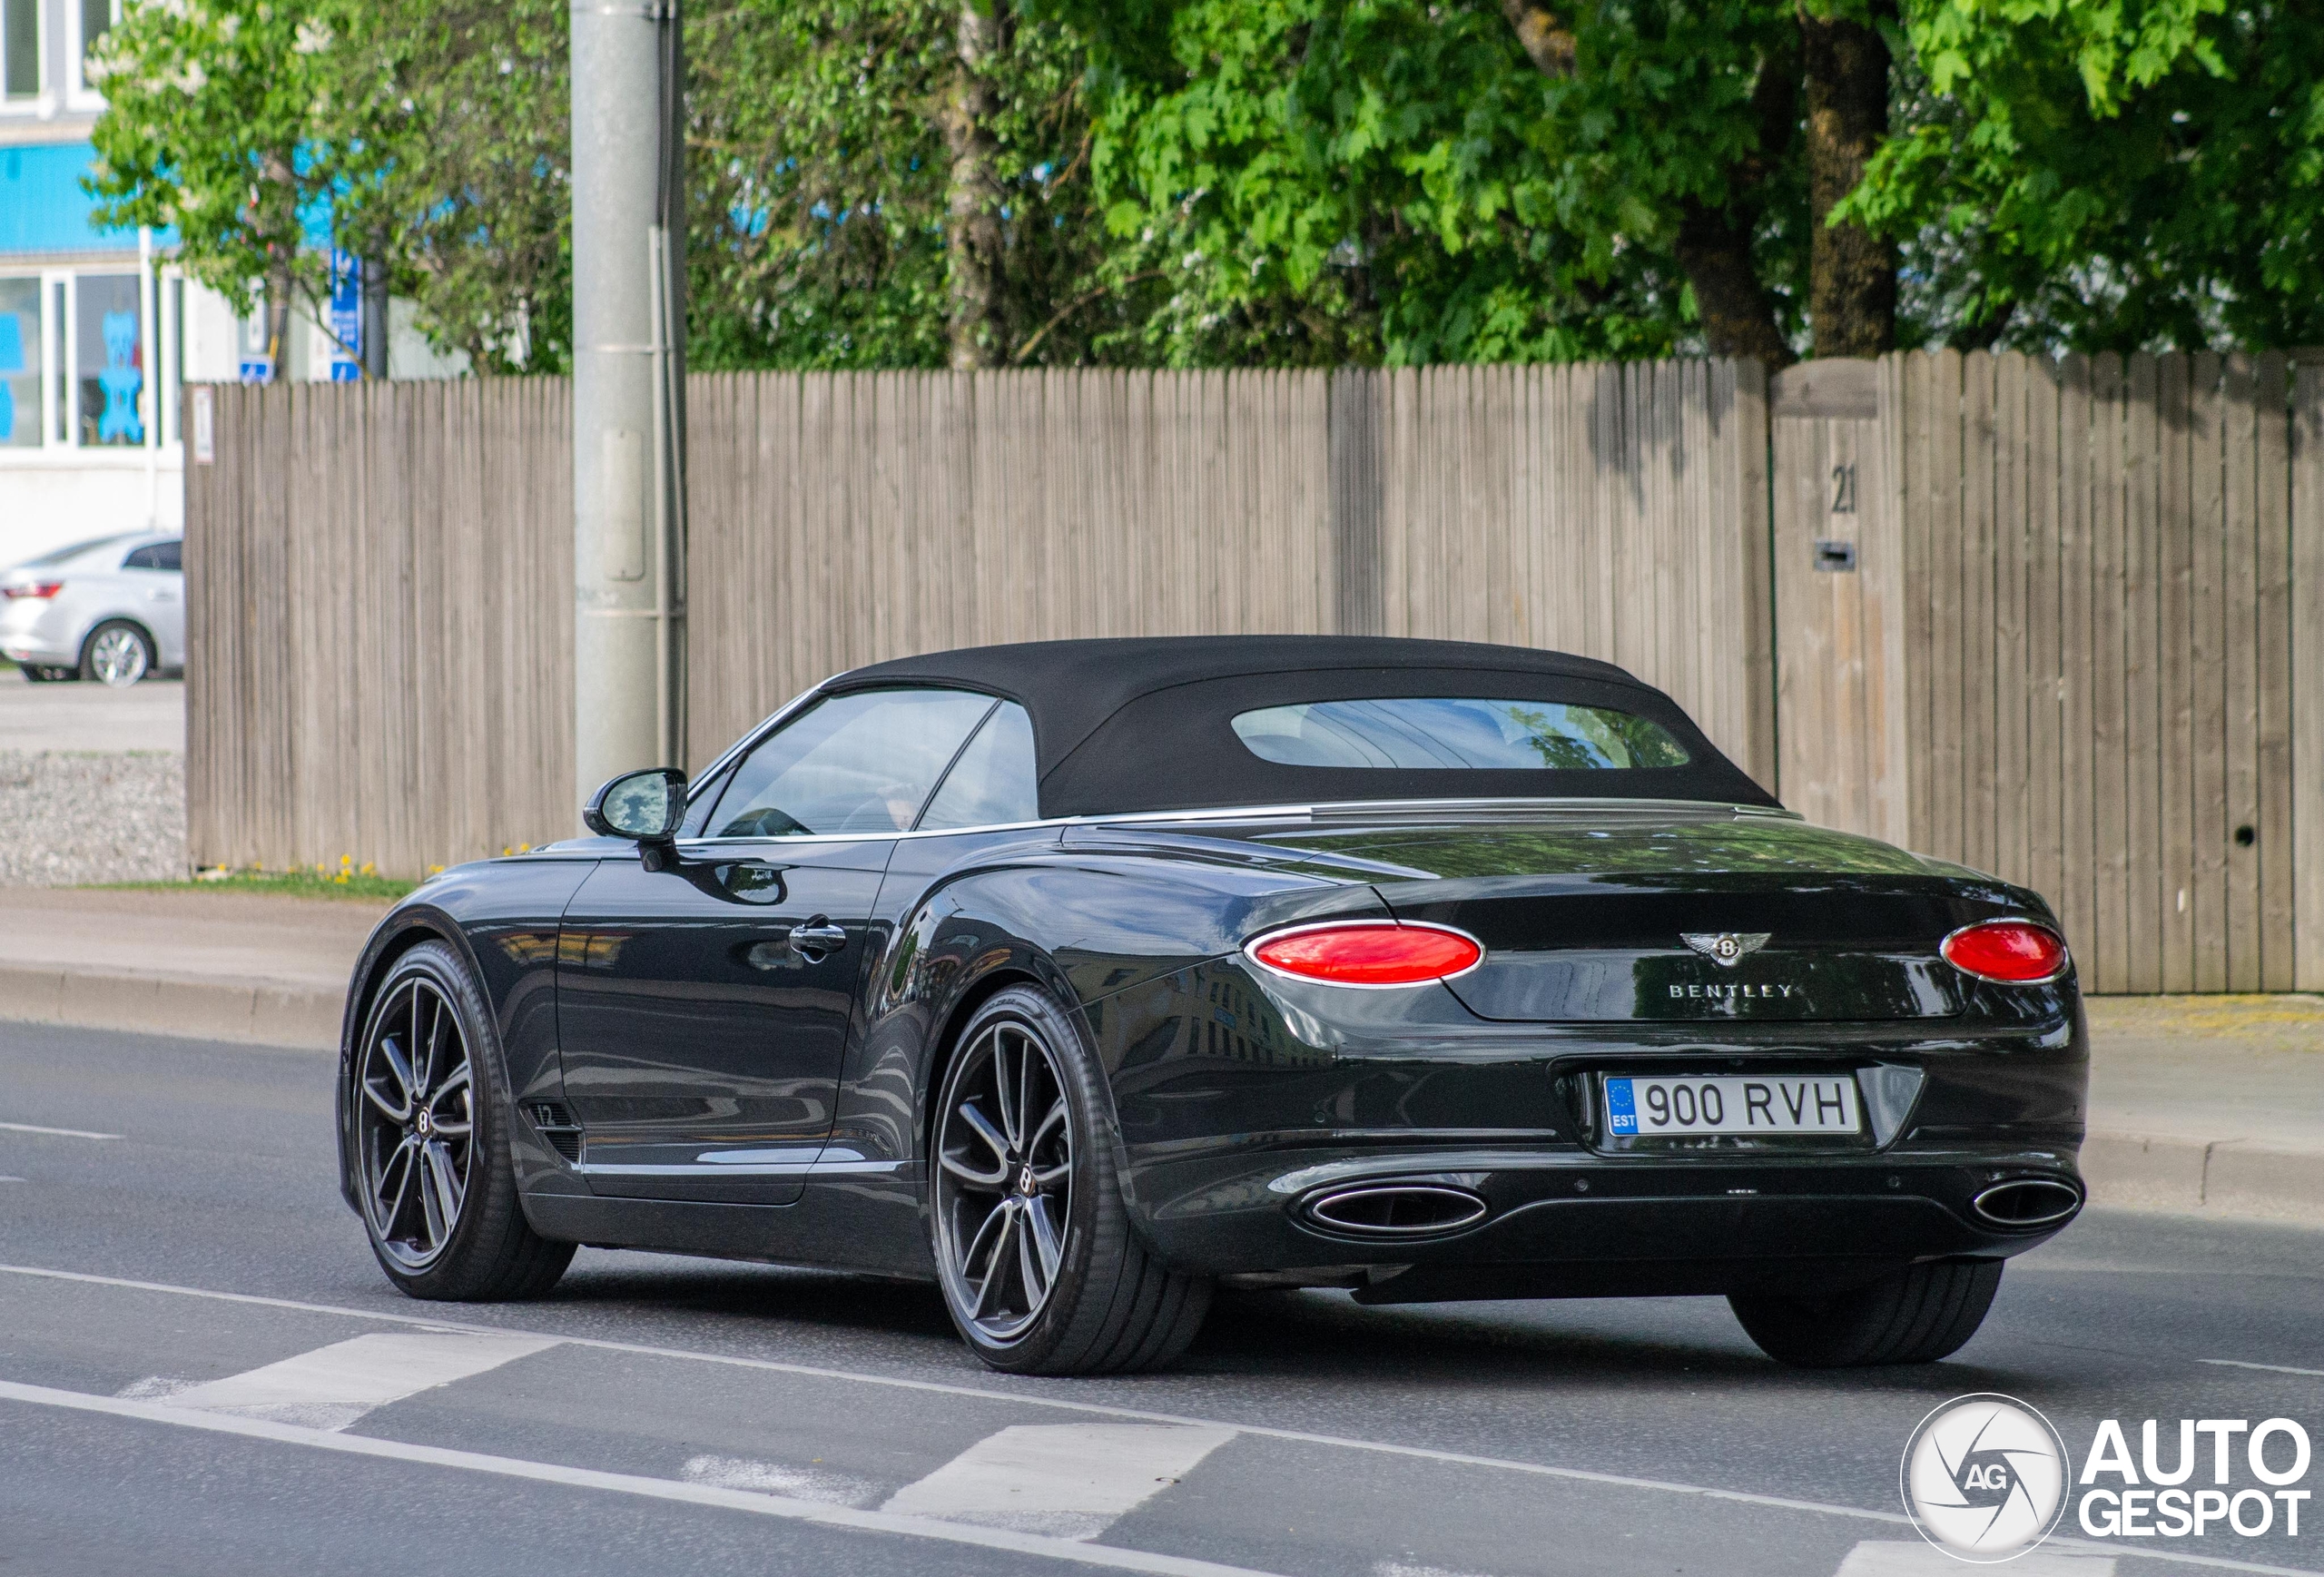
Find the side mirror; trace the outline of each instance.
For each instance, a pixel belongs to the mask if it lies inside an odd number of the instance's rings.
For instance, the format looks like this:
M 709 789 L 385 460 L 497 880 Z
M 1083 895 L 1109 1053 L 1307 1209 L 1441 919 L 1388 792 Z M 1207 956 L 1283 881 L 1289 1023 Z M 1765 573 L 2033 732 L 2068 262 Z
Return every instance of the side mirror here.
M 675 768 L 655 768 L 628 773 L 610 780 L 597 790 L 583 811 L 586 826 L 600 835 L 634 839 L 647 846 L 672 843 L 685 813 L 686 774 Z

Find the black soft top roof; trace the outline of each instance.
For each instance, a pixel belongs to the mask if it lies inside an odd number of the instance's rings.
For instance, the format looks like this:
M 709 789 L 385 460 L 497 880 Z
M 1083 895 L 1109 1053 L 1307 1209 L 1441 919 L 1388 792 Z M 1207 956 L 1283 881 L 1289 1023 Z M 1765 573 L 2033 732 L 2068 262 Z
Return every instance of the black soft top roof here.
M 1669 697 L 1610 664 L 1561 653 L 1480 644 L 1369 636 L 1244 636 L 1070 640 L 959 649 L 873 665 L 840 675 L 827 690 L 933 684 L 980 690 L 1023 704 L 1032 721 L 1044 817 L 1363 800 L 1589 796 L 1689 799 L 1772 805 L 1775 801 L 1718 752 Z M 1676 734 L 1692 759 L 1682 768 L 1493 771 L 1316 768 L 1266 762 L 1247 750 L 1231 729 L 1234 715 L 1260 707 L 1330 700 L 1447 695 L 1598 704 L 1650 718 Z

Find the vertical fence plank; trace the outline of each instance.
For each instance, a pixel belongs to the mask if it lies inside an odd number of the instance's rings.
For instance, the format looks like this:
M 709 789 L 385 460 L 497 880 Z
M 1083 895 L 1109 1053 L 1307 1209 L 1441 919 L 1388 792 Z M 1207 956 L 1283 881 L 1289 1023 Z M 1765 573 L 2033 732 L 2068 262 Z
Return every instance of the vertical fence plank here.
M 2220 577 L 2205 622 L 2220 645 L 2221 675 L 2215 689 L 2223 728 L 2218 775 L 2221 804 L 2205 808 L 2198 831 L 2212 853 L 2212 873 L 2206 884 L 2222 905 L 2216 939 L 2205 939 L 2203 950 L 2218 958 L 2200 977 L 2216 981 L 2215 989 L 2251 991 L 2261 990 L 2260 811 L 2259 663 L 2263 636 L 2259 598 L 2255 369 L 2249 356 L 2225 358 L 2219 403 L 2222 461 L 2220 482 Z M 2245 843 L 2241 829 L 2249 828 L 2252 842 Z
M 2291 652 L 2291 830 L 2294 844 L 2294 985 L 2299 991 L 2324 991 L 2324 686 L 2311 677 L 2324 673 L 2324 364 L 2308 362 L 2299 366 L 2294 382 L 2290 434 L 2290 580 Z
M 2024 682 L 2025 776 L 2023 842 L 2026 862 L 2023 879 L 2057 906 L 2064 905 L 2063 841 L 2064 682 L 2062 632 L 2059 412 L 2062 389 L 2057 368 L 2047 358 L 2028 360 L 2025 374 L 2024 510 L 2026 543 L 2024 625 L 2027 650 Z
M 2194 524 L 2193 520 L 2191 366 L 2189 357 L 2171 355 L 2159 360 L 2160 399 L 2157 506 L 2160 608 L 2159 670 L 2162 742 L 2159 800 L 2162 833 L 2162 923 L 2163 990 L 2181 992 L 2193 990 L 2194 829 L 2193 815 L 2195 731 L 2193 643 Z
M 2228 898 L 2228 827 L 2223 823 L 2230 767 L 2229 675 L 2224 605 L 2229 561 L 2223 457 L 2229 419 L 2220 356 L 2206 354 L 2191 358 L 2189 418 L 2189 475 L 2191 567 L 2189 584 L 2189 783 L 2190 899 L 2186 920 L 2193 990 L 2211 992 L 2226 989 L 2231 921 Z
M 1997 374 L 1994 358 L 1979 350 L 1964 358 L 1964 438 L 1963 527 L 1960 538 L 1963 717 L 1960 736 L 1964 802 L 1960 858 L 1979 870 L 1993 871 L 1998 863 L 1994 750 L 1998 681 L 1995 668 L 1998 619 L 1995 606 L 1996 556 L 1994 514 Z
M 2057 468 L 2060 719 L 2058 889 L 2054 902 L 2084 971 L 2098 960 L 2095 837 L 2097 730 L 2095 717 L 2097 626 L 2094 617 L 2092 494 L 2092 370 L 2088 358 L 2076 354 L 2063 358 L 2058 367 Z
M 2122 460 L 2126 618 L 2124 769 L 2126 790 L 2125 852 L 2138 851 L 2130 860 L 2127 905 L 2130 954 L 2121 990 L 2149 992 L 2164 990 L 2163 940 L 2165 886 L 2162 796 L 2164 718 L 2160 668 L 2164 634 L 2162 621 L 2159 450 L 2162 443 L 2159 366 L 2154 356 L 2138 352 L 2129 359 Z
M 2294 688 L 2290 466 L 2287 359 L 2278 352 L 2258 358 L 2254 380 L 2255 467 L 2253 512 L 2257 721 L 2260 991 L 2289 991 L 2295 984 L 2292 810 L 2292 695 Z
M 2029 825 L 2029 709 L 2028 570 L 2032 549 L 2027 507 L 2028 358 L 2012 351 L 1994 357 L 1994 368 L 1993 648 L 1993 746 L 1989 756 L 1993 826 L 1990 869 L 2012 881 L 2029 883 L 2032 875 L 2026 835 Z

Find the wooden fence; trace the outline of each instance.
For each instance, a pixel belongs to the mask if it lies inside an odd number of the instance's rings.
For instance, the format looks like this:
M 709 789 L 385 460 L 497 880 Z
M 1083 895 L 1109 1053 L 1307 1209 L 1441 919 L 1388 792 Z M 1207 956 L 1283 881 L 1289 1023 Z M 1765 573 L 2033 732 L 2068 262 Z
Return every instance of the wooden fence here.
M 338 865 L 342 856 L 401 875 L 572 831 L 572 554 L 569 385 L 559 379 L 190 389 L 188 400 L 214 400 L 214 461 L 187 467 L 187 772 L 190 853 L 197 865 Z
M 2053 896 L 2094 990 L 2324 989 L 2324 369 L 2267 357 L 2040 358 L 1916 354 L 1788 369 L 1769 388 L 1755 364 L 1711 362 L 1379 372 L 699 375 L 689 381 L 687 759 L 697 765 L 784 698 L 832 671 L 914 651 L 1008 639 L 1208 631 L 1349 631 L 1490 639 L 1603 655 L 1669 689 L 1737 759 L 1807 814 L 2026 882 Z M 546 380 L 192 390 L 215 402 L 216 463 L 188 468 L 190 850 L 198 863 L 335 863 L 341 853 L 402 873 L 571 832 L 570 468 L 566 386 Z
M 1697 361 L 1598 368 L 1452 369 L 1387 373 L 706 375 L 689 388 L 689 755 L 704 762 L 780 701 L 833 672 L 896 655 L 1002 640 L 1214 632 L 1357 632 L 1495 640 L 1602 655 L 1671 690 L 1722 746 L 1766 779 L 1775 770 L 1764 506 L 1763 379 L 1756 365 Z

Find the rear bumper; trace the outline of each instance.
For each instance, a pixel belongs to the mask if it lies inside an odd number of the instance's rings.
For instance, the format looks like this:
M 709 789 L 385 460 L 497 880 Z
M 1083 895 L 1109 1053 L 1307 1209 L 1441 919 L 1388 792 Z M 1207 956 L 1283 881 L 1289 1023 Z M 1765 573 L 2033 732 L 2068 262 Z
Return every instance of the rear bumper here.
M 1469 1297 L 1701 1293 L 1850 1284 L 1917 1260 L 1960 1256 L 2004 1258 L 2039 1245 L 2069 1222 L 2073 1212 L 2037 1227 L 2010 1227 L 1982 1219 L 1972 1201 L 1998 1182 L 2031 1178 L 2083 1192 L 2072 1146 L 1900 1147 L 1885 1154 L 1717 1161 L 1610 1156 L 1579 1148 L 1300 1148 L 1137 1168 L 1140 1215 L 1156 1247 L 1171 1264 L 1205 1273 L 1357 1283 L 1366 1302 Z M 1314 1203 L 1348 1187 L 1417 1184 L 1460 1189 L 1484 1202 L 1482 1217 L 1449 1232 L 1384 1237 L 1333 1230 L 1309 1214 Z

